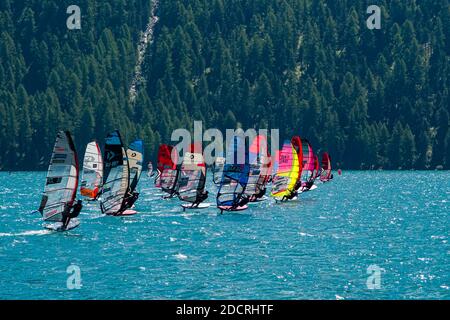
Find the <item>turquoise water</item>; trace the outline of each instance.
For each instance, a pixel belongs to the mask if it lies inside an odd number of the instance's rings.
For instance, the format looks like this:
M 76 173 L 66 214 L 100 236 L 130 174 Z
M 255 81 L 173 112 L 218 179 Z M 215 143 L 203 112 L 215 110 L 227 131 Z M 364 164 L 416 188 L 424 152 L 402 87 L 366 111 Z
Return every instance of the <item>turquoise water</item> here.
M 343 176 L 301 197 L 300 202 L 277 205 L 270 201 L 251 206 L 245 213 L 219 215 L 215 208 L 200 212 L 182 213 L 177 200 L 161 200 L 148 177 L 141 179 L 141 197 L 137 204 L 138 216 L 125 218 L 103 217 L 94 204 L 87 206 L 80 216 L 81 224 L 79 228 L 63 234 L 50 233 L 42 230 L 39 215 L 29 215 L 39 204 L 45 173 L 0 173 L 0 299 L 420 299 L 450 299 L 450 234 L 450 172 L 344 172 Z M 70 290 L 67 286 L 67 267 L 76 264 L 81 270 L 81 290 Z M 380 289 L 367 289 L 367 267 L 377 265 L 381 270 Z

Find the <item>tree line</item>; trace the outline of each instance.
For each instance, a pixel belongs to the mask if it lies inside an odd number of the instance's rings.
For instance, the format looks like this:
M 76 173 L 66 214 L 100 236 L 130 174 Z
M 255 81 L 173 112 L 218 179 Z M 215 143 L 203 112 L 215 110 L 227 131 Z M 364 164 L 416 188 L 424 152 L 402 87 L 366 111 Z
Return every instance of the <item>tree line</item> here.
M 102 140 L 110 130 L 119 129 L 128 142 L 138 136 L 145 140 L 148 159 L 154 159 L 160 143 L 169 142 L 172 131 L 178 128 L 192 128 L 194 119 L 204 121 L 204 127 L 233 128 L 279 129 L 282 137 L 298 135 L 308 138 L 313 146 L 330 153 L 336 166 L 354 169 L 421 169 L 450 168 L 449 90 L 450 60 L 450 8 L 448 0 L 407 1 L 403 0 L 377 1 L 382 10 L 381 30 L 369 30 L 366 25 L 368 2 L 352 0 L 176 0 L 160 2 L 154 44 L 147 50 L 143 70 L 145 81 L 141 84 L 136 101 L 131 104 L 128 91 L 136 61 L 140 30 L 144 30 L 149 18 L 151 2 L 147 0 L 78 1 L 82 14 L 82 29 L 69 31 L 66 27 L 66 8 L 73 3 L 65 0 L 27 0 L 21 1 L 3 0 L 0 5 L 0 151 L 0 169 L 45 170 L 57 130 L 67 129 L 73 132 L 79 151 L 93 138 Z

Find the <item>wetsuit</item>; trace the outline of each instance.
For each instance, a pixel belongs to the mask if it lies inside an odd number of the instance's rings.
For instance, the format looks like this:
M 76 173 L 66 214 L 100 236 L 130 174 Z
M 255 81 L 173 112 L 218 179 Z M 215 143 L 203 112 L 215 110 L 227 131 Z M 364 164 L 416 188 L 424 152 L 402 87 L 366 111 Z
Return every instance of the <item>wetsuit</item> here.
M 76 204 L 72 206 L 67 208 L 63 213 L 62 221 L 62 225 L 61 229 L 64 230 L 66 229 L 71 219 L 74 218 L 78 217 L 82 209 L 82 202 L 80 199 Z
M 304 190 L 308 191 L 308 189 L 309 191 L 314 184 L 314 181 L 309 181 L 311 182 L 307 182 L 304 187 Z
M 208 193 L 209 195 L 208 191 L 206 191 L 198 195 L 196 200 L 194 204 L 194 206 L 197 206 L 208 198 Z
M 133 192 L 132 195 L 131 195 L 127 198 L 125 207 L 128 209 L 131 209 L 136 201 L 137 201 L 139 197 L 139 193 L 135 192 Z
M 250 199 L 248 196 L 244 196 L 240 201 L 238 205 L 237 206 L 237 207 L 241 207 L 247 205 L 249 203 Z
M 262 198 L 266 193 L 266 188 L 265 188 L 261 190 L 260 191 L 260 192 L 255 195 L 255 198 L 258 199 Z

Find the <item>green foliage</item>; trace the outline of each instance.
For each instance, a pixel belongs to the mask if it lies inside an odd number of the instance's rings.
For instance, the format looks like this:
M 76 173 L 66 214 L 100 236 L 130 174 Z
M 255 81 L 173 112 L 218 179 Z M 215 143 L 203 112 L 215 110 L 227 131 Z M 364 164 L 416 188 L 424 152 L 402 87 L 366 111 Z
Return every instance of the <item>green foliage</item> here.
M 90 139 L 103 139 L 108 131 L 119 128 L 127 141 L 139 136 L 145 139 L 147 155 L 154 158 L 159 142 L 169 142 L 172 130 L 180 127 L 191 128 L 193 120 L 203 120 L 206 127 L 279 128 L 283 139 L 295 134 L 307 137 L 318 151 L 329 151 L 338 166 L 357 169 L 377 168 L 396 169 L 450 167 L 449 93 L 450 89 L 450 13 L 449 0 L 410 1 L 377 1 L 383 8 L 382 30 L 366 29 L 367 5 L 364 1 L 286 0 L 217 0 L 209 1 L 187 0 L 160 1 L 154 44 L 147 51 L 143 71 L 144 81 L 134 104 L 130 104 L 128 92 L 136 61 L 139 36 L 148 21 L 150 0 L 78 1 L 82 11 L 82 30 L 68 31 L 65 25 L 69 0 L 25 0 L 13 2 L 4 0 L 0 6 L 0 158 L 0 169 L 45 169 L 57 129 L 70 129 L 74 134 L 80 151 Z

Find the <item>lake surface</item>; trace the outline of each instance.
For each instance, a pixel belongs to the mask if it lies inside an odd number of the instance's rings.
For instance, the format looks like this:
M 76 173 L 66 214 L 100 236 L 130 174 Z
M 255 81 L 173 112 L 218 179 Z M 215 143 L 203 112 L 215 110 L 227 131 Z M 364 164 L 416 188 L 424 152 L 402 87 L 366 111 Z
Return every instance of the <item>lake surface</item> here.
M 139 214 L 132 218 L 103 217 L 96 203 L 86 205 L 80 217 L 81 227 L 66 233 L 52 233 L 43 230 L 40 214 L 29 214 L 38 207 L 46 173 L 0 173 L 0 299 L 450 299 L 450 172 L 347 172 L 343 175 L 311 192 L 301 196 L 300 201 L 277 205 L 271 200 L 252 205 L 248 211 L 220 215 L 215 207 L 199 212 L 182 213 L 178 199 L 160 200 L 160 193 L 145 175 L 140 183 L 141 196 L 135 206 Z M 66 271 L 71 264 L 80 268 L 81 289 L 70 289 L 74 275 Z M 368 276 L 379 278 L 379 289 L 367 289 Z M 367 274 L 371 264 L 380 274 Z M 215 194 L 215 187 L 209 183 L 209 193 Z M 209 202 L 216 203 L 213 195 Z

